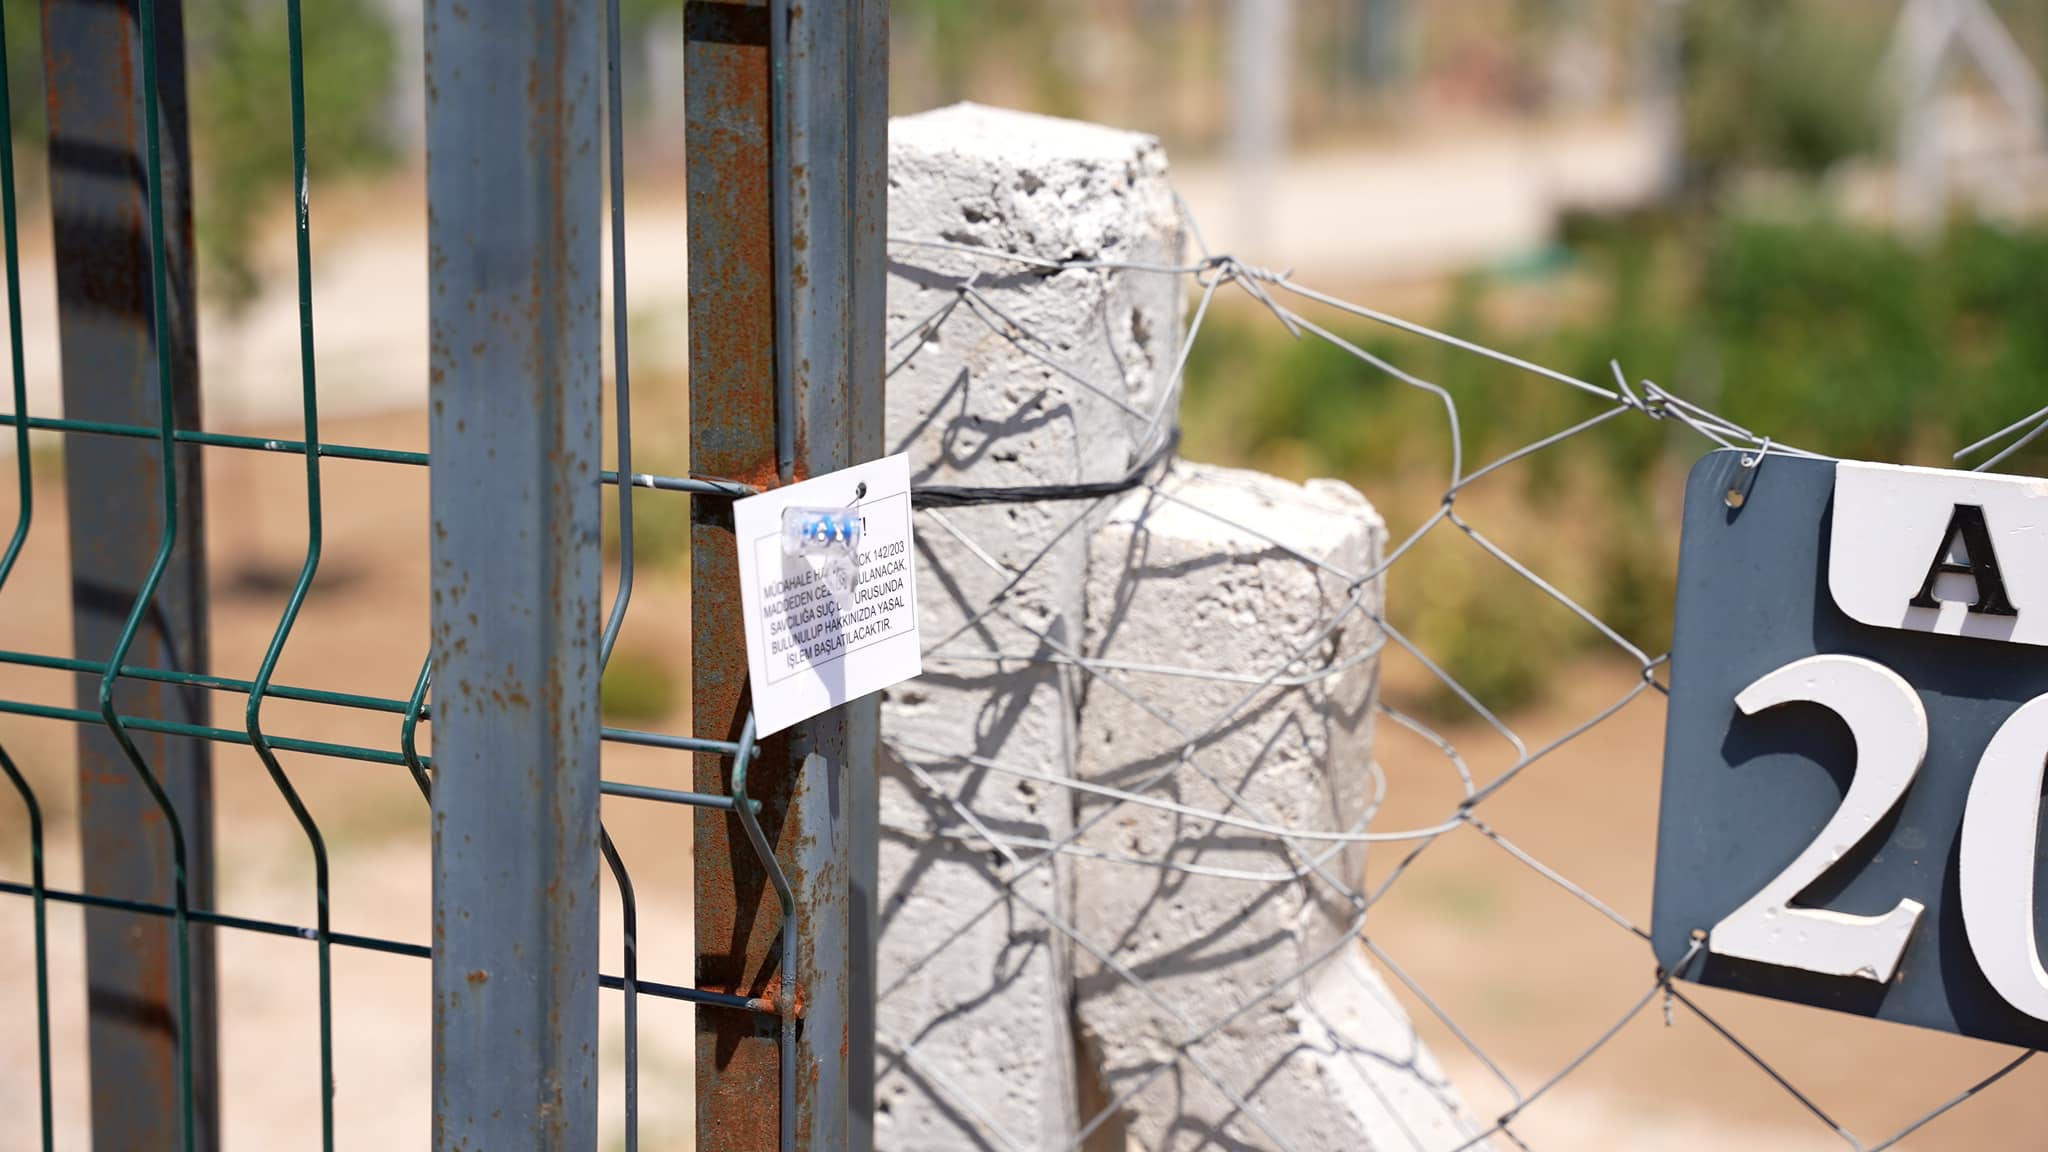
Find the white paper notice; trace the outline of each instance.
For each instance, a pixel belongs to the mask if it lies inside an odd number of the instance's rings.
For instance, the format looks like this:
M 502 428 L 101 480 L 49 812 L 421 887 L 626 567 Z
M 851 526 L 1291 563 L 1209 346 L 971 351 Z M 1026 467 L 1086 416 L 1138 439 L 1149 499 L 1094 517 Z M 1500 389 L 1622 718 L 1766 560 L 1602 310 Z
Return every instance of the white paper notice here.
M 846 702 L 921 674 L 907 456 L 898 454 L 736 501 L 733 507 L 741 593 L 757 736 L 766 736 Z M 860 531 L 851 588 L 832 577 L 833 556 L 827 551 L 786 555 L 784 544 L 784 509 L 858 511 Z

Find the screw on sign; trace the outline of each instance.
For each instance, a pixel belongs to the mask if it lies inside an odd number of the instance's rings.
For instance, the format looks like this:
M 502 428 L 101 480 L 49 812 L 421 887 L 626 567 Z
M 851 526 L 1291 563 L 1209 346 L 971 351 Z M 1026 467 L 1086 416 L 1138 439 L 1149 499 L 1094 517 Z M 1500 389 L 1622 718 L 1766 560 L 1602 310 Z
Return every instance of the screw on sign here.
M 2048 1045 L 2048 977 L 2037 947 L 2038 825 L 2048 741 L 2048 489 L 2043 480 L 1789 456 L 1763 461 L 1730 451 L 1703 458 L 1687 484 L 1652 935 L 1659 957 L 1679 978 L 2030 1047 Z

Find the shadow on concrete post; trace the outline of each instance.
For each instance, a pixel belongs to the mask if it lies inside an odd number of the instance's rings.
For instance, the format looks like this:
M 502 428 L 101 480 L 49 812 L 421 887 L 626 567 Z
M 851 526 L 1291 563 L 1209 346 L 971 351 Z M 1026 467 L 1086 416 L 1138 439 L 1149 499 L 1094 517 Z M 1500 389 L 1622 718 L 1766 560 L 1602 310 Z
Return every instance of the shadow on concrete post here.
M 927 751 L 973 755 L 1059 778 L 1071 771 L 1083 678 L 1059 664 L 957 658 L 991 650 L 1050 656 L 1039 635 L 996 613 L 927 655 L 924 676 L 887 694 L 883 735 L 894 750 L 882 773 L 881 932 L 877 1146 L 895 1149 L 1001 1146 L 990 1126 L 1025 1147 L 1065 1147 L 1079 1129 L 1081 1079 L 1069 1015 L 1071 946 L 1038 910 L 1066 919 L 1072 908 L 1063 865 L 1016 875 L 981 841 L 956 835 L 960 822 L 910 769 L 929 773 L 995 827 L 1024 838 L 1057 840 L 1073 830 L 1071 799 L 1059 788 L 992 775 Z M 1182 277 L 1080 269 L 1055 276 L 971 255 L 896 244 L 890 248 L 888 450 L 909 452 L 914 484 L 1045 485 L 1118 477 L 1132 465 L 1169 381 L 1182 330 Z M 1176 262 L 1184 242 L 1161 147 L 1152 137 L 1069 121 L 964 105 L 891 122 L 890 233 L 1029 254 L 1113 261 Z M 941 518 L 1000 564 L 1030 572 L 1005 594 L 1006 609 L 1068 645 L 1083 636 L 1088 533 L 1108 505 L 1068 502 L 956 508 L 918 517 L 919 619 L 928 648 L 958 630 L 1009 582 L 940 525 Z M 954 306 L 933 340 L 901 339 L 948 305 Z M 957 285 L 978 269 L 980 300 L 962 302 Z
M 1197 1148 L 1219 1135 L 1308 1152 L 1401 1144 L 1409 1132 L 1459 1139 L 1470 1119 L 1359 944 L 1363 845 L 1297 844 L 1073 790 L 1063 778 L 1127 787 L 1151 778 L 1162 796 L 1323 833 L 1358 826 L 1371 802 L 1377 583 L 1355 587 L 1334 573 L 1371 571 L 1385 542 L 1380 517 L 1353 488 L 1179 463 L 1161 484 L 1180 504 L 1142 488 L 1110 500 L 971 506 L 921 514 L 917 536 L 926 675 L 889 692 L 883 714 L 878 1146 L 904 1150 L 1003 1146 Z M 1156 140 L 1091 125 L 962 105 L 892 123 L 889 438 L 922 484 L 1047 485 L 1118 477 L 1149 449 L 1150 412 L 1174 421 L 1187 275 L 1131 268 L 1044 268 L 904 241 L 926 240 L 1064 262 L 1182 264 L 1183 229 Z M 1262 675 L 1308 645 L 1307 666 L 1356 658 L 1341 674 L 1285 689 L 1128 670 L 1145 665 Z M 1077 853 L 1042 866 L 1038 849 L 993 846 L 980 832 L 1039 845 L 1078 834 Z M 1153 866 L 1169 861 L 1296 879 L 1252 882 Z M 1074 665 L 1076 657 L 1118 662 L 1115 688 Z

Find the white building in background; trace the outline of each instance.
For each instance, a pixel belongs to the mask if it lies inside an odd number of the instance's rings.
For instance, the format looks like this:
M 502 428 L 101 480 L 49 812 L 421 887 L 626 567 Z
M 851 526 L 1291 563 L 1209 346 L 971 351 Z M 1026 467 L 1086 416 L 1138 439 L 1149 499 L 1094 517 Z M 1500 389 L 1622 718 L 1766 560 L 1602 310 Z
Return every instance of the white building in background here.
M 2048 98 L 2038 72 L 1987 0 L 1907 0 L 1896 24 L 1886 64 L 1898 107 L 1894 212 L 1901 225 L 1920 232 L 1937 227 L 1951 204 L 1959 200 L 1995 214 L 2018 215 L 2040 210 L 2039 195 L 2048 174 Z M 1973 76 L 1982 80 L 1982 87 L 1966 83 Z

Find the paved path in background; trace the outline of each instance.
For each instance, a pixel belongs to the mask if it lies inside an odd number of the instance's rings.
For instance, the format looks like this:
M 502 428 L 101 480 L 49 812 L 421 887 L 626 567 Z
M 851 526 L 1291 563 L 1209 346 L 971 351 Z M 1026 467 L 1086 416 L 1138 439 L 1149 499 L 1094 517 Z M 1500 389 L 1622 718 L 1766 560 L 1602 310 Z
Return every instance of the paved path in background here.
M 1290 159 L 1249 191 L 1254 210 L 1240 210 L 1240 188 L 1227 168 L 1207 162 L 1178 165 L 1174 180 L 1211 248 L 1275 269 L 1293 268 L 1310 283 L 1343 286 L 1437 277 L 1530 252 L 1551 240 L 1560 211 L 1568 206 L 1639 202 L 1654 185 L 1656 142 L 1643 126 L 1615 123 L 1533 133 L 1498 133 Z M 428 337 L 424 206 L 417 177 L 394 180 L 386 213 L 322 231 L 318 199 L 314 216 L 316 360 L 323 414 L 340 415 L 404 409 L 425 403 Z M 272 247 L 267 293 L 236 320 L 202 300 L 201 367 L 207 426 L 225 428 L 293 417 L 299 402 L 299 333 L 288 237 L 280 233 Z M 642 373 L 683 372 L 687 292 L 686 225 L 678 179 L 636 189 L 628 210 L 634 365 Z M 59 413 L 54 283 L 45 218 L 31 209 L 23 276 L 31 412 Z M 0 455 L 11 451 L 11 438 L 0 438 Z
M 323 416 L 369 414 L 424 407 L 427 392 L 429 303 L 425 246 L 425 214 L 416 179 L 395 181 L 394 212 L 368 226 L 352 228 L 335 237 L 321 232 L 315 212 L 314 263 L 315 343 L 320 405 Z M 200 346 L 204 420 L 209 429 L 226 429 L 295 419 L 301 408 L 299 318 L 288 245 L 266 271 L 270 290 L 237 318 L 202 298 Z M 686 222 L 678 193 L 666 204 L 643 192 L 629 209 L 634 366 L 638 371 L 683 373 L 687 293 Z M 54 274 L 46 234 L 29 238 L 22 274 L 30 412 L 36 415 L 61 414 Z M 0 455 L 11 455 L 12 438 L 0 438 Z M 604 330 L 609 358 L 609 315 Z
M 1276 270 L 1294 269 L 1306 282 L 1344 286 L 1436 277 L 1530 253 L 1553 241 L 1560 214 L 1570 208 L 1628 206 L 1646 201 L 1657 189 L 1660 150 L 1652 125 L 1644 119 L 1513 134 L 1495 133 L 1384 149 L 1298 156 L 1261 179 L 1241 183 L 1237 173 L 1218 165 L 1177 166 L 1174 181 L 1212 249 Z

